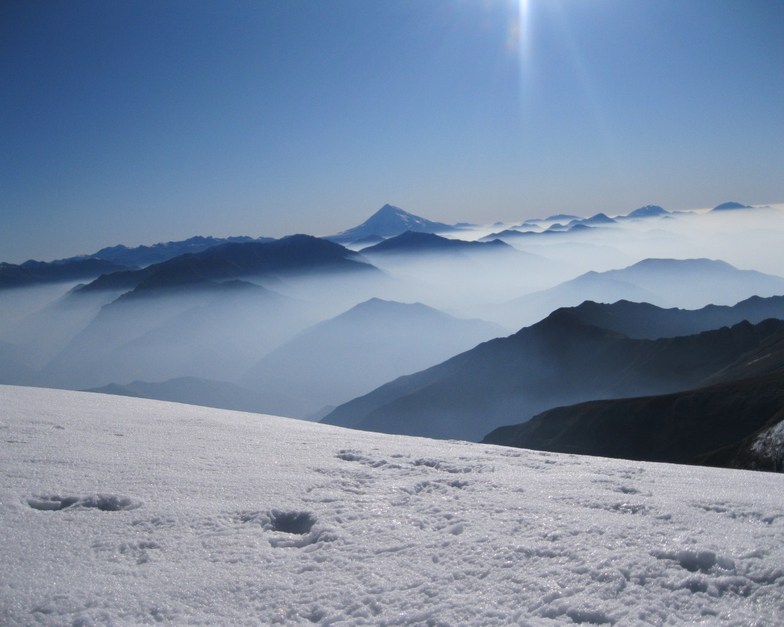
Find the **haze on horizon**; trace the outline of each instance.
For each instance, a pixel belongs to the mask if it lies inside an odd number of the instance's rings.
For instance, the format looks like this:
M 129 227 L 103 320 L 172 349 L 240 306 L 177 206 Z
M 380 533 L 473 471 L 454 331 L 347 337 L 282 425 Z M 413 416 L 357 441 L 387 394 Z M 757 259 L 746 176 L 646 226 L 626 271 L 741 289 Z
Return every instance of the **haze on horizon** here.
M 428 2 L 332 0 L 320 3 L 71 2 L 58 4 L 7 2 L 0 7 L 0 146 L 0 186 L 3 190 L 0 262 L 65 257 L 120 243 L 133 245 L 205 235 L 332 234 L 358 223 L 386 202 L 442 222 L 515 220 L 561 212 L 589 215 L 602 211 L 615 215 L 652 202 L 673 210 L 712 206 L 729 199 L 761 205 L 784 201 L 784 157 L 778 142 L 784 134 L 780 62 L 784 55 L 784 4 L 766 0 L 743 3 L 721 0 L 626 2 L 621 0 L 435 1 Z

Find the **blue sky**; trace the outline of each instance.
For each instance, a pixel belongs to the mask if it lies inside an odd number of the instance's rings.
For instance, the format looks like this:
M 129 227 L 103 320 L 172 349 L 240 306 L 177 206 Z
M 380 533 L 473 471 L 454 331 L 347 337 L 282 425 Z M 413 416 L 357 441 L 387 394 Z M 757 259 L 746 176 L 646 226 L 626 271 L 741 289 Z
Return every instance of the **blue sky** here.
M 709 206 L 731 199 L 752 203 L 784 202 L 784 3 L 779 0 L 397 0 L 166 1 L 4 1 L 0 7 L 0 260 L 47 259 L 94 251 L 105 245 L 150 243 L 197 235 L 281 235 L 298 232 L 326 235 L 355 225 L 386 202 L 432 219 L 446 222 L 512 220 L 552 213 L 625 212 L 651 202 L 673 209 Z

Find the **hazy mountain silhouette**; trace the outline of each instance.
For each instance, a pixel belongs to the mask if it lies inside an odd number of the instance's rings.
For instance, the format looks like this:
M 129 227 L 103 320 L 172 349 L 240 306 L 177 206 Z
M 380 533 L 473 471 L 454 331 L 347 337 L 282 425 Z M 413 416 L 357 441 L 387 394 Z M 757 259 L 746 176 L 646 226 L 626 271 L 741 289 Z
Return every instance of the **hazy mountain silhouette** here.
M 480 242 L 489 242 L 501 239 L 501 241 L 523 239 L 533 236 L 544 234 L 534 230 L 527 230 L 523 231 L 513 228 L 511 229 L 506 229 L 502 231 L 492 233 L 479 239 Z
M 566 226 L 569 227 L 573 227 L 578 225 L 591 226 L 598 226 L 615 224 L 616 220 L 603 213 L 599 213 L 587 218 L 579 218 L 571 220 Z
M 165 261 L 184 254 L 201 252 L 213 247 L 229 243 L 268 242 L 274 241 L 273 238 L 237 236 L 222 238 L 197 236 L 179 241 L 172 241 L 146 246 L 129 247 L 122 245 L 106 247 L 89 256 L 96 259 L 101 259 L 113 262 L 120 265 L 144 267 Z
M 580 216 L 569 214 L 555 214 L 549 216 L 543 220 L 532 220 L 535 222 L 565 222 L 582 219 Z
M 647 205 L 631 211 L 628 215 L 612 218 L 603 213 L 598 213 L 590 217 L 583 217 L 566 214 L 557 214 L 544 219 L 528 219 L 518 226 L 484 236 L 480 241 L 489 241 L 493 239 L 510 240 L 516 240 L 542 236 L 586 231 L 592 227 L 612 225 L 624 220 L 636 220 L 648 218 L 669 216 L 670 212 L 657 205 Z M 545 230 L 540 229 L 545 226 Z
M 105 260 L 89 258 L 73 258 L 49 262 L 30 260 L 19 265 L 6 263 L 0 263 L 0 289 L 23 287 L 47 283 L 70 282 L 94 278 L 104 274 L 127 270 L 128 266 Z
M 784 278 L 751 270 L 740 270 L 722 261 L 703 259 L 645 259 L 626 268 L 601 272 L 591 271 L 549 289 L 528 294 L 498 306 L 490 319 L 509 327 L 525 325 L 540 319 L 558 308 L 574 306 L 586 300 L 609 303 L 624 300 L 649 303 L 662 307 L 680 307 L 692 309 L 712 304 L 732 304 L 755 295 L 766 296 L 784 294 Z
M 103 306 L 112 300 L 116 295 L 108 293 L 93 293 L 76 296 L 72 291 L 54 300 L 44 307 L 33 312 L 24 317 L 6 331 L 7 337 L 11 338 L 23 353 L 26 364 L 35 369 L 40 369 L 56 356 L 68 343 L 71 339 L 93 320 Z
M 280 396 L 281 402 L 269 405 L 264 411 L 288 416 L 306 417 L 319 411 L 326 405 L 336 405 L 368 391 L 395 377 L 422 369 L 503 333 L 499 326 L 482 321 L 458 319 L 419 303 L 407 304 L 374 298 L 358 305 L 332 319 L 317 324 L 262 358 L 240 381 L 246 387 L 254 390 L 262 396 Z
M 719 211 L 717 212 L 725 211 L 729 211 L 747 209 L 753 208 L 751 206 L 732 201 L 730 201 L 718 205 L 714 207 L 711 211 Z
M 582 323 L 570 310 L 559 310 L 540 322 L 509 337 L 489 341 L 436 366 L 410 376 L 402 377 L 335 409 L 322 422 L 374 431 L 444 438 L 479 439 L 498 426 L 527 420 L 537 413 L 556 406 L 597 399 L 668 393 L 693 388 L 759 345 L 769 336 L 784 330 L 784 321 L 768 320 L 758 325 L 743 322 L 735 326 L 688 336 L 655 340 L 631 339 L 621 334 Z
M 522 424 L 498 428 L 486 436 L 482 442 L 532 449 L 660 462 L 703 464 L 763 470 L 784 470 L 784 451 L 780 445 L 773 456 L 753 445 L 761 435 L 784 421 L 784 372 L 766 376 L 739 380 L 667 395 L 594 401 L 549 410 Z
M 647 205 L 632 211 L 625 216 L 620 216 L 627 219 L 640 219 L 665 216 L 670 215 L 670 212 L 657 205 Z
M 362 249 L 362 254 L 371 258 L 373 255 L 388 254 L 471 252 L 495 251 L 506 250 L 510 252 L 517 252 L 511 246 L 499 240 L 485 242 L 469 241 L 447 238 L 431 233 L 412 231 L 407 231 L 399 235 L 385 240 L 367 248 Z
M 433 234 L 408 231 L 378 244 L 361 250 L 361 254 L 398 284 L 396 288 L 383 294 L 372 294 L 392 300 L 424 302 L 441 310 L 459 312 L 461 317 L 487 319 L 493 307 L 483 308 L 475 304 L 495 303 L 508 297 L 511 285 L 517 291 L 540 289 L 574 274 L 572 268 L 530 252 L 520 250 L 501 241 L 483 242 L 452 239 Z M 513 329 L 506 326 L 506 333 Z
M 315 321 L 302 303 L 253 284 L 237 281 L 230 281 L 223 284 L 214 284 L 208 289 L 157 292 L 126 295 L 101 308 L 99 312 L 40 373 L 49 385 L 84 389 L 130 380 L 158 381 L 183 376 L 222 379 L 238 376 L 253 364 L 259 357 Z
M 306 235 L 293 235 L 281 239 L 265 242 L 231 243 L 209 248 L 203 252 L 183 255 L 137 271 L 104 276 L 84 287 L 81 291 L 132 289 L 137 294 L 144 292 L 189 289 L 234 279 L 255 278 L 269 279 L 296 274 L 324 272 L 372 272 L 377 270 L 362 260 L 358 254 L 332 242 Z
M 364 222 L 359 225 L 327 238 L 331 241 L 341 243 L 351 243 L 364 241 L 367 237 L 378 237 L 385 238 L 394 237 L 408 231 L 431 233 L 445 232 L 455 230 L 453 226 L 437 222 L 434 222 L 407 212 L 390 204 L 386 204 Z
M 478 241 L 483 242 L 489 242 L 494 240 L 509 241 L 523 244 L 528 240 L 536 242 L 556 240 L 565 236 L 586 233 L 591 231 L 603 224 L 590 224 L 583 221 L 583 219 L 578 219 L 567 224 L 557 223 L 551 224 L 544 230 L 517 230 L 522 227 L 514 228 L 492 233 L 486 236 L 481 237 Z

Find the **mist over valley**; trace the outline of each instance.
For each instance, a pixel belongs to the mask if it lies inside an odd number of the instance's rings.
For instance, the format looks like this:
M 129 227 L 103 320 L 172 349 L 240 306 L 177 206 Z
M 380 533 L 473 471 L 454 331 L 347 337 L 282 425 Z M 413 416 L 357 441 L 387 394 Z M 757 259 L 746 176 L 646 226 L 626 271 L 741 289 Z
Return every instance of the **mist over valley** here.
M 299 234 L 282 238 L 206 237 L 133 248 L 118 245 L 72 259 L 0 265 L 2 316 L 0 320 L 0 382 L 122 394 L 260 412 L 383 432 L 478 441 L 500 426 L 523 423 L 550 409 L 579 402 L 685 391 L 709 385 L 727 369 L 733 381 L 761 375 L 732 365 L 764 358 L 763 347 L 781 332 L 770 319 L 784 318 L 784 278 L 771 271 L 784 266 L 781 250 L 768 244 L 784 235 L 784 209 L 725 203 L 712 210 L 673 212 L 651 204 L 614 217 L 601 212 L 587 218 L 560 214 L 504 226 L 446 225 L 386 204 L 362 224 L 325 238 Z

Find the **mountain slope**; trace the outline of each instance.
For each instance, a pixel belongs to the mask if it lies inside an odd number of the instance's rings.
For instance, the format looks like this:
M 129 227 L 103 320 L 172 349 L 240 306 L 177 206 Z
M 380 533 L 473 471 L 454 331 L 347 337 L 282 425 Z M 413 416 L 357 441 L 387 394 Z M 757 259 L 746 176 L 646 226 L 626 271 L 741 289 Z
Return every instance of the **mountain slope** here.
M 528 420 L 532 416 L 552 407 L 589 400 L 666 393 L 692 388 L 784 329 L 784 321 L 769 320 L 755 326 L 745 322 L 732 327 L 689 336 L 656 340 L 638 340 L 582 323 L 566 310 L 560 310 L 546 319 L 511 336 L 490 341 L 434 367 L 408 377 L 402 377 L 340 407 L 323 419 L 325 423 L 384 432 L 434 437 L 478 440 L 498 426 Z
M 717 465 L 781 471 L 784 458 L 784 447 L 755 457 L 739 455 L 740 450 L 748 448 L 746 441 L 754 442 L 761 433 L 781 423 L 784 418 L 784 371 L 775 374 L 715 385 L 669 395 L 639 398 L 595 401 L 549 410 L 522 424 L 495 429 L 482 440 L 486 443 L 557 452 L 675 463 L 707 463 Z
M 319 411 L 326 405 L 337 405 L 369 391 L 391 379 L 438 363 L 481 342 L 503 334 L 503 328 L 483 321 L 458 319 L 419 303 L 409 304 L 371 299 L 332 319 L 320 323 L 268 354 L 240 379 L 242 384 L 262 396 L 287 398 L 285 403 L 270 403 L 265 411 L 288 416 L 305 417 Z

